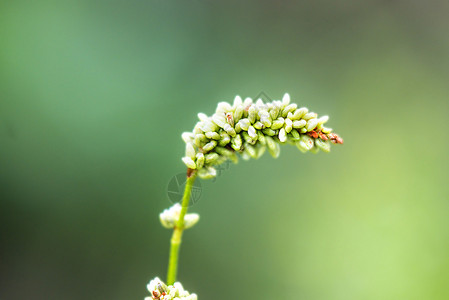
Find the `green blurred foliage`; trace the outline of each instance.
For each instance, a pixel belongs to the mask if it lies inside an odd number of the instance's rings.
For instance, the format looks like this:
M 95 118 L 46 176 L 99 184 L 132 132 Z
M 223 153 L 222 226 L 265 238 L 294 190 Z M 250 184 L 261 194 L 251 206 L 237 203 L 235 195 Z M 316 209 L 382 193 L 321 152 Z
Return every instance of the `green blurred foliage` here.
M 43 1 L 4 1 L 0 3 L 0 216 L 1 220 L 0 299 L 143 299 L 147 281 L 155 276 L 165 277 L 170 233 L 158 224 L 158 213 L 170 205 L 165 189 L 171 177 L 185 171 L 180 159 L 185 149 L 179 134 L 192 129 L 198 112 L 212 113 L 218 101 L 231 101 L 236 94 L 254 97 L 262 91 L 274 99 L 289 91 L 294 101 L 318 113 L 331 115 L 329 123 L 345 140 L 345 146 L 333 147 L 331 154 L 303 155 L 293 147 L 284 147 L 277 161 L 267 155 L 258 161 L 241 162 L 224 171 L 216 181 L 203 181 L 202 199 L 191 209 L 201 214 L 201 223 L 186 233 L 182 249 L 179 279 L 202 299 L 384 299 L 449 299 L 449 213 L 448 157 L 449 69 L 448 2 L 428 1 L 218 1 L 206 0 L 170 1 Z

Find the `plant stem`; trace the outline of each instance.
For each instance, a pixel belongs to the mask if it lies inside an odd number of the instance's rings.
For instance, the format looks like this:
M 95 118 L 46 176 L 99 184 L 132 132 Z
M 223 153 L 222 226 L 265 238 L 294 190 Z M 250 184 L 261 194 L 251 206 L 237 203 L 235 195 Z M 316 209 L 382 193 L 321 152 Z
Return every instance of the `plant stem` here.
M 168 269 L 167 278 L 167 285 L 173 285 L 176 280 L 178 264 L 179 251 L 182 240 L 182 236 L 184 228 L 184 218 L 187 212 L 190 198 L 194 182 L 196 178 L 196 172 L 194 172 L 187 177 L 183 198 L 181 203 L 182 207 L 180 215 L 173 232 L 171 240 L 171 245 L 170 252 Z

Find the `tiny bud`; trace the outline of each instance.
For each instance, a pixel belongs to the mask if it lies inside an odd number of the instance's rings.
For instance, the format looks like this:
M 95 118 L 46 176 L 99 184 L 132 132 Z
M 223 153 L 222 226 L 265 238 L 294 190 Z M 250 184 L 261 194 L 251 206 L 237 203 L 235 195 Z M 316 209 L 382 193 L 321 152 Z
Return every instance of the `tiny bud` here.
M 196 169 L 196 165 L 192 158 L 185 156 L 187 157 L 183 157 L 182 160 L 187 167 L 191 169 Z
M 204 154 L 202 153 L 197 153 L 196 156 L 196 164 L 198 169 L 200 169 L 204 166 L 205 158 Z
M 290 95 L 287 93 L 285 93 L 282 99 L 282 104 L 285 106 L 289 105 L 290 101 Z
M 323 139 L 316 139 L 315 141 L 315 145 L 319 148 L 325 152 L 329 152 L 330 150 L 330 143 L 322 140 Z
M 185 143 L 187 143 L 192 142 L 194 138 L 194 134 L 191 132 L 183 132 L 182 134 L 182 138 Z
M 248 113 L 248 119 L 252 125 L 256 120 L 257 112 L 257 111 L 256 107 L 253 105 L 249 108 Z
M 247 131 L 249 127 L 251 124 L 249 120 L 245 118 L 246 119 L 241 119 L 238 123 L 238 124 L 243 130 Z
M 306 127 L 307 131 L 311 131 L 316 128 L 317 124 L 318 124 L 318 120 L 316 119 L 310 119 L 307 123 Z
M 276 130 L 282 128 L 284 124 L 284 118 L 280 117 L 279 118 L 273 121 L 271 127 L 271 129 Z
M 301 118 L 307 121 L 309 120 L 317 117 L 317 114 L 312 112 L 306 114 Z
M 254 127 L 253 126 L 249 126 L 248 130 L 248 134 L 252 139 L 256 139 L 257 137 L 257 135 Z
M 200 121 L 207 121 L 209 119 L 207 115 L 203 113 L 198 113 L 198 117 Z
M 292 120 L 288 118 L 286 118 L 285 121 L 285 128 L 284 126 L 286 133 L 289 133 L 292 129 Z
M 217 146 L 217 142 L 213 140 L 203 146 L 203 150 L 207 152 L 212 150 L 213 148 Z
M 291 104 L 285 107 L 282 112 L 282 117 L 284 117 L 285 118 L 288 114 L 288 112 L 291 112 L 296 110 L 297 108 L 297 104 L 293 103 L 294 104 Z
M 307 121 L 303 120 L 296 120 L 298 121 L 293 121 L 292 126 L 294 128 L 300 128 L 304 127 L 307 123 Z
M 219 140 L 221 138 L 220 134 L 219 134 L 216 132 L 207 132 L 206 131 L 205 136 L 210 139 Z
M 272 136 L 276 135 L 276 131 L 275 130 L 268 128 L 266 128 L 262 130 L 263 133 L 268 136 Z
M 285 129 L 283 128 L 282 128 L 279 133 L 279 139 L 281 143 L 286 142 L 287 138 Z
M 190 158 L 194 159 L 196 155 L 196 152 L 192 143 L 188 142 L 190 143 L 186 143 L 185 155 Z

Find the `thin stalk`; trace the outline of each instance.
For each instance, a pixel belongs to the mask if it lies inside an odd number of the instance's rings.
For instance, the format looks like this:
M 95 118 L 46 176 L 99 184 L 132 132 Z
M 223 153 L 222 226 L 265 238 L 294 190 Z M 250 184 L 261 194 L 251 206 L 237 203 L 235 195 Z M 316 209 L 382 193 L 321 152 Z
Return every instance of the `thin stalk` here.
M 184 218 L 187 212 L 190 198 L 194 182 L 196 178 L 196 172 L 192 172 L 194 173 L 188 174 L 183 197 L 182 202 L 182 207 L 180 215 L 173 232 L 171 240 L 171 244 L 169 260 L 167 276 L 167 285 L 173 285 L 176 280 L 178 265 L 179 250 L 181 245 L 182 240 L 182 236 L 184 229 Z

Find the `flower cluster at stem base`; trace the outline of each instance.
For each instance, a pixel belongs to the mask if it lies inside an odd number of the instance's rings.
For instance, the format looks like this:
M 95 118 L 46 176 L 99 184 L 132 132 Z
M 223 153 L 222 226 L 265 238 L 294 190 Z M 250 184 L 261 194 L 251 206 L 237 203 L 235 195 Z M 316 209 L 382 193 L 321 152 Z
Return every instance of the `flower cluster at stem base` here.
M 185 290 L 180 282 L 176 282 L 172 285 L 168 285 L 168 286 L 157 277 L 151 280 L 147 286 L 147 288 L 151 295 L 151 297 L 145 297 L 145 300 L 196 300 L 198 299 L 197 295 L 193 293 L 191 294 Z

